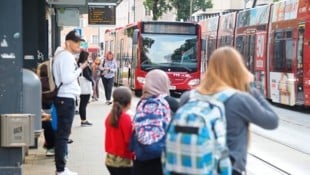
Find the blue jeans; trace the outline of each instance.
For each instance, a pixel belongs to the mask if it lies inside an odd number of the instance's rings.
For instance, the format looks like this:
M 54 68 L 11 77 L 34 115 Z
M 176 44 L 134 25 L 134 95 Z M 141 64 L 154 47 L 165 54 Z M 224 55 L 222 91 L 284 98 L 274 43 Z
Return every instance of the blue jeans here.
M 61 172 L 64 171 L 64 170 L 66 163 L 65 157 L 67 153 L 67 144 L 69 136 L 71 132 L 71 129 L 74 116 L 75 108 L 75 99 L 69 98 L 67 98 L 57 97 L 55 101 L 55 105 L 57 113 L 58 118 L 56 134 L 55 145 L 55 160 L 56 168 L 57 172 Z

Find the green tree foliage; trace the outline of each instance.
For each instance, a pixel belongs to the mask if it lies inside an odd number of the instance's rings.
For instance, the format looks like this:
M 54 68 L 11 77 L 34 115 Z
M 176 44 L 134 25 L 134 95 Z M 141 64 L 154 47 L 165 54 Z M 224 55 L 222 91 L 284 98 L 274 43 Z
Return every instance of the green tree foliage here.
M 152 19 L 155 20 L 159 20 L 157 19 L 163 15 L 163 13 L 167 12 L 167 11 L 172 9 L 172 7 L 169 2 L 168 0 L 144 0 L 143 4 L 146 8 L 147 9 L 151 11 L 152 11 L 153 16 Z
M 192 1 L 192 13 L 194 13 L 198 11 L 199 10 L 205 10 L 208 8 L 212 8 L 213 6 L 212 2 L 211 0 L 168 0 L 170 1 L 172 6 L 177 10 L 177 19 L 175 20 L 179 21 L 182 19 L 184 20 L 189 19 L 190 15 L 190 2 Z

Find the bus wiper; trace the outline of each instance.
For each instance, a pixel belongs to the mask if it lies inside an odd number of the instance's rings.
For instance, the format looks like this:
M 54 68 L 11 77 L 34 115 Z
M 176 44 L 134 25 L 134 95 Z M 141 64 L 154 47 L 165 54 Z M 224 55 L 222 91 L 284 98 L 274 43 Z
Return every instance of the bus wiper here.
M 169 65 L 171 65 L 171 67 L 179 67 L 185 69 L 187 71 L 191 72 L 192 70 L 192 69 L 188 67 L 181 64 L 177 64 L 173 63 Z
M 153 67 L 145 67 L 147 68 L 143 68 L 148 71 L 149 71 L 155 68 Z

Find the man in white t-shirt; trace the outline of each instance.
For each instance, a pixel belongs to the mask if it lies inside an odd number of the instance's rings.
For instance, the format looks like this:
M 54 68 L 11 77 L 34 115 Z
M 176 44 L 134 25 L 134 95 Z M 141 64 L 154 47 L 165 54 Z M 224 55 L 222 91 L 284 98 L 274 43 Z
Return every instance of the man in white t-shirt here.
M 89 64 L 86 62 L 82 63 L 79 68 L 75 59 L 74 55 L 80 53 L 80 42 L 84 41 L 74 30 L 69 32 L 66 36 L 65 46 L 62 51 L 60 48 L 56 54 L 55 52 L 53 67 L 53 72 L 56 84 L 59 88 L 57 96 L 55 100 L 55 105 L 58 117 L 56 134 L 55 147 L 55 153 L 56 175 L 77 175 L 78 173 L 73 172 L 66 168 L 66 162 L 67 144 L 68 140 L 71 130 L 73 119 L 75 111 L 75 102 L 76 98 L 80 95 L 80 87 L 77 80 L 82 71 Z

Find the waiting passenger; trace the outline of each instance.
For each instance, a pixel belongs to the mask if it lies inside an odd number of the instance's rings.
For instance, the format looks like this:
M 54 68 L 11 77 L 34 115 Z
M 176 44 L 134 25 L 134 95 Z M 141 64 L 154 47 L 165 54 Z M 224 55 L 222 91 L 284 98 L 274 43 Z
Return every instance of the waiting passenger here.
M 201 83 L 197 88 L 198 91 L 203 94 L 214 94 L 225 89 L 232 88 L 239 90 L 224 103 L 226 112 L 227 124 L 227 143 L 230 153 L 230 157 L 233 167 L 232 175 L 240 175 L 244 174 L 246 170 L 247 154 L 250 133 L 249 130 L 249 125 L 252 123 L 266 129 L 274 129 L 278 127 L 279 117 L 273 110 L 267 100 L 262 96 L 258 90 L 250 86 L 254 79 L 252 74 L 248 71 L 243 62 L 242 57 L 238 51 L 231 47 L 222 47 L 213 52 L 210 57 L 207 70 Z M 181 104 L 187 101 L 189 93 L 184 93 L 181 98 Z
M 106 57 L 107 58 L 103 59 L 100 69 L 102 72 L 101 77 L 104 88 L 106 100 L 106 104 L 110 105 L 111 103 L 112 105 L 111 98 L 112 90 L 114 83 L 114 79 L 117 67 L 116 61 L 114 60 L 113 53 L 109 51 L 106 55 Z
M 131 175 L 132 169 L 132 165 L 133 153 L 129 149 L 129 144 L 131 136 L 132 129 L 131 116 L 126 112 L 130 109 L 132 96 L 130 88 L 124 87 L 117 87 L 113 92 L 113 103 L 111 111 L 108 115 L 105 121 L 105 126 L 106 130 L 105 135 L 105 150 L 107 153 L 105 163 L 111 175 Z
M 165 138 L 166 130 L 169 122 L 174 112 L 178 109 L 179 105 L 175 99 L 169 95 L 169 89 L 170 83 L 168 75 L 164 71 L 157 69 L 155 69 L 149 72 L 148 72 L 145 78 L 145 83 L 143 87 L 142 97 L 138 104 L 133 123 L 134 129 L 135 134 L 137 139 L 132 139 L 131 148 L 135 151 L 136 156 L 133 167 L 134 175 L 162 175 L 163 173 L 161 158 L 162 149 L 156 149 L 157 154 L 151 151 L 142 152 L 141 156 L 139 158 L 140 147 L 135 145 L 145 144 L 151 145 L 151 147 L 157 147 L 162 148 Z M 147 128 L 149 127 L 154 127 L 154 130 L 150 129 L 147 133 L 143 131 L 143 128 Z M 162 131 L 156 133 L 153 131 Z M 144 143 L 141 142 L 143 138 Z M 158 105 L 153 105 L 155 103 Z M 141 148 L 145 150 L 145 148 Z

